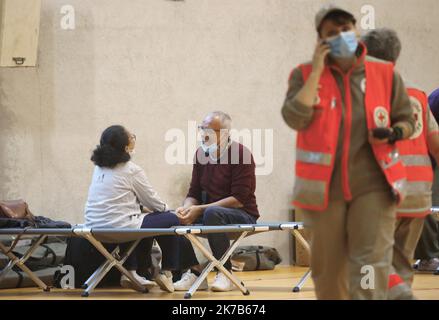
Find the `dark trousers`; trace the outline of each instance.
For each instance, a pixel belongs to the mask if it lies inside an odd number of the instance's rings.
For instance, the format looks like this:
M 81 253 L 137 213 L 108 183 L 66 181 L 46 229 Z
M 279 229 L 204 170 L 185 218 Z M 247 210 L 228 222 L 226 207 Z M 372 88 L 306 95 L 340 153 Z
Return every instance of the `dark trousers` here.
M 425 218 L 423 230 L 415 251 L 415 259 L 427 260 L 439 257 L 439 222 L 431 215 L 429 215 Z M 439 169 L 436 165 L 434 171 L 434 178 L 432 190 L 432 202 L 433 206 L 439 206 Z
M 205 209 L 203 215 L 194 223 L 210 226 L 216 226 L 232 224 L 256 224 L 256 218 L 245 211 L 240 209 L 219 207 L 218 205 Z M 190 241 L 183 237 L 179 237 L 180 247 L 180 264 L 181 270 L 184 270 L 199 264 Z M 230 240 L 226 234 L 222 233 L 218 233 L 214 234 L 208 234 L 209 245 L 215 258 L 219 260 L 224 254 L 230 246 Z M 231 263 L 229 259 L 224 265 L 226 269 L 231 270 Z
M 431 215 L 426 216 L 422 233 L 417 245 L 415 253 L 415 259 L 428 260 L 434 258 L 439 258 L 439 222 Z
M 128 270 L 141 270 L 142 274 L 151 264 L 151 251 L 154 238 L 158 243 L 162 252 L 162 270 L 177 270 L 179 267 L 179 244 L 177 236 L 156 236 L 142 239 L 134 251 L 125 262 L 124 265 Z M 145 216 L 145 217 L 140 228 L 167 228 L 179 225 L 179 220 L 176 215 L 170 212 L 154 212 Z M 121 250 L 125 251 L 129 245 L 125 243 L 126 244 L 121 244 Z

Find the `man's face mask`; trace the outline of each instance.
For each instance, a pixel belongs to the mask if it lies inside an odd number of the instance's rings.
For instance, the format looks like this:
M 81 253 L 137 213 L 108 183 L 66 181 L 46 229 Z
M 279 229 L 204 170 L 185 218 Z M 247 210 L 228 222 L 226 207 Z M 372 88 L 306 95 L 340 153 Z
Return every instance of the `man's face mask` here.
M 202 137 L 202 141 L 201 146 L 203 150 L 206 155 L 216 155 L 217 149 L 218 151 L 218 146 L 216 140 L 216 134 L 214 130 L 213 129 L 205 128 L 201 128 L 200 126 Z
M 355 54 L 356 50 L 358 46 L 358 42 L 355 31 L 348 31 L 346 32 L 342 32 L 337 36 L 325 39 L 325 42 L 328 43 L 331 49 L 330 55 L 335 58 L 352 58 Z
M 218 149 L 218 145 L 215 143 L 208 145 L 207 145 L 203 142 L 201 145 L 201 146 L 203 150 L 206 155 L 216 155 L 216 153 Z
M 204 137 L 201 146 L 202 149 L 206 155 L 216 156 L 218 150 L 223 151 L 228 144 L 230 140 L 228 136 L 228 132 L 224 130 L 225 131 L 222 130 L 220 138 L 220 144 L 218 144 L 217 137 L 215 131 L 211 129 L 204 129 L 203 132 Z

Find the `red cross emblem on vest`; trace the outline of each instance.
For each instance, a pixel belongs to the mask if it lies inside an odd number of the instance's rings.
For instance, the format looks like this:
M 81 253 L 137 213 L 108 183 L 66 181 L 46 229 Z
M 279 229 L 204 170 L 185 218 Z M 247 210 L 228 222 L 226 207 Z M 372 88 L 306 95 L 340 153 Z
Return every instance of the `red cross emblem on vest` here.
M 374 111 L 374 120 L 376 127 L 387 127 L 389 122 L 389 117 L 388 112 L 384 107 L 378 106 L 380 107 L 376 107 Z

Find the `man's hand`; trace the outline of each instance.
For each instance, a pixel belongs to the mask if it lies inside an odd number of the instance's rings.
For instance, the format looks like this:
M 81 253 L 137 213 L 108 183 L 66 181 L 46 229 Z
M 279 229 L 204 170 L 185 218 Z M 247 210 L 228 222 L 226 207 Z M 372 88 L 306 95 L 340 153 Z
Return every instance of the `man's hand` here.
M 202 206 L 194 205 L 176 212 L 181 224 L 184 225 L 190 225 L 194 223 L 197 219 L 200 215 L 201 216 L 204 210 Z M 182 208 L 178 208 L 177 210 L 181 209 Z
M 180 206 L 182 207 L 178 207 L 175 211 L 177 215 L 179 215 L 186 209 L 188 208 L 184 206 Z

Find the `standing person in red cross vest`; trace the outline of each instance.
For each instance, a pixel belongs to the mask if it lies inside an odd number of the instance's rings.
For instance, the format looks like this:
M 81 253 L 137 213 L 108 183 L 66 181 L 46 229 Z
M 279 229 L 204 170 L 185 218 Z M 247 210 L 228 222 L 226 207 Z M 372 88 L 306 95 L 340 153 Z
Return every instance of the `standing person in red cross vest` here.
M 299 213 L 303 215 L 305 226 L 311 229 L 311 261 L 312 275 L 318 299 L 387 299 L 387 288 L 392 258 L 397 204 L 405 197 L 406 171 L 395 148 L 395 141 L 410 137 L 414 131 L 414 120 L 410 103 L 402 79 L 394 69 L 393 64 L 367 56 L 367 49 L 359 39 L 354 16 L 342 8 L 330 5 L 320 9 L 315 18 L 318 42 L 311 62 L 301 64 L 291 72 L 287 94 L 282 110 L 283 117 L 288 126 L 297 131 L 295 183 L 293 203 Z
M 407 193 L 406 197 L 397 209 L 397 219 L 395 231 L 395 239 L 392 269 L 389 279 L 389 299 L 414 299 L 411 287 L 413 280 L 413 272 L 412 263 L 414 252 L 422 231 L 425 217 L 429 214 L 432 203 L 431 193 L 433 177 L 432 165 L 429 156 L 429 152 L 437 162 L 439 158 L 439 127 L 430 110 L 426 93 L 409 82 L 405 82 L 416 122 L 414 132 L 410 138 L 396 143 L 407 172 Z M 370 31 L 362 38 L 368 49 L 369 55 L 395 64 L 401 51 L 401 43 L 395 31 L 387 28 L 382 28 Z
M 420 261 L 417 265 L 417 272 L 424 272 L 433 273 L 439 271 L 439 221 L 433 213 L 424 218 L 424 226 L 415 251 L 415 259 Z M 432 203 L 433 207 L 439 207 L 439 168 L 435 160 L 433 162 L 433 170 L 434 174 L 432 192 Z M 439 122 L 439 88 L 437 88 L 429 95 L 428 100 L 431 112 L 437 122 Z

